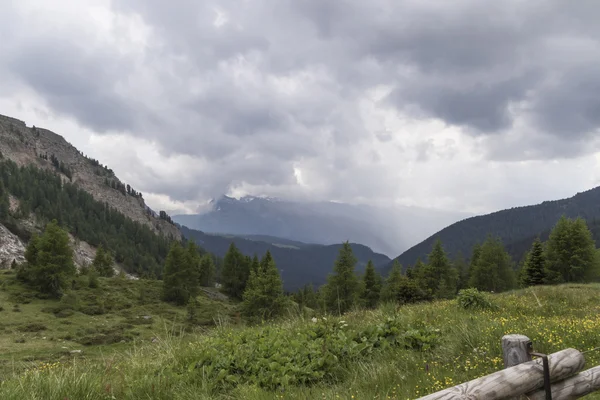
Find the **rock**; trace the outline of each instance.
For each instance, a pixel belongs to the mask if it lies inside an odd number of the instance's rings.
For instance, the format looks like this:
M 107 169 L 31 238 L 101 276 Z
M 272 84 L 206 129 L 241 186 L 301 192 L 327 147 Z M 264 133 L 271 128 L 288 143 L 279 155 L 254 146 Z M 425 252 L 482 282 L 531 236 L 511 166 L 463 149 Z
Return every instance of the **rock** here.
M 10 268 L 12 261 L 15 260 L 19 264 L 25 261 L 24 255 L 25 251 L 25 246 L 19 238 L 7 229 L 4 225 L 0 224 L 0 269 L 5 268 Z
M 153 343 L 157 343 L 158 341 L 158 339 L 154 337 L 151 339 L 152 344 Z

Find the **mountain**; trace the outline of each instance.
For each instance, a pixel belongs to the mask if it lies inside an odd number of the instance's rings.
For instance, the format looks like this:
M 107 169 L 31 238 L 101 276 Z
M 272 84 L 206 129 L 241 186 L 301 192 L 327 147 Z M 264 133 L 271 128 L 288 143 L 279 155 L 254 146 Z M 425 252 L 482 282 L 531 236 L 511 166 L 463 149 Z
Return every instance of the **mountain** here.
M 544 202 L 540 204 L 513 208 L 500 211 L 485 215 L 473 217 L 457 222 L 443 229 L 406 251 L 396 258 L 404 267 L 414 265 L 418 258 L 425 260 L 436 239 L 440 239 L 451 258 L 459 252 L 468 258 L 474 245 L 483 241 L 489 233 L 500 238 L 507 247 L 516 262 L 520 260 L 537 235 L 546 236 L 562 215 L 570 218 L 581 217 L 596 226 L 595 220 L 600 219 L 600 187 L 592 189 L 578 194 L 570 198 Z M 594 228 L 599 234 L 600 229 Z
M 93 260 L 96 245 L 103 244 L 113 252 L 116 261 L 128 272 L 139 274 L 148 273 L 159 275 L 170 241 L 182 239 L 181 232 L 166 213 L 161 212 L 159 216 L 146 206 L 142 194 L 119 180 L 112 170 L 95 160 L 85 156 L 61 136 L 47 130 L 33 126 L 29 128 L 23 121 L 0 115 L 0 265 L 22 261 L 24 246 L 33 233 L 39 233 L 50 219 L 56 219 L 69 233 L 77 264 L 82 265 Z
M 299 242 L 329 245 L 346 241 L 364 244 L 377 252 L 389 255 L 394 254 L 425 238 L 433 232 L 451 223 L 470 215 L 458 212 L 434 210 L 412 207 L 402 207 L 392 206 L 385 208 L 363 205 L 354 205 L 335 202 L 306 202 L 248 196 L 238 199 L 224 196 L 212 203 L 212 211 L 202 214 L 175 215 L 172 220 L 190 228 L 212 233 L 240 235 L 266 235 Z
M 310 244 L 288 241 L 279 238 L 260 236 L 256 237 L 264 240 L 256 240 L 230 235 L 220 235 L 210 234 L 180 226 L 181 231 L 186 238 L 192 240 L 208 251 L 220 257 L 224 257 L 232 241 L 243 254 L 252 256 L 256 254 L 260 257 L 270 250 L 281 274 L 286 290 L 293 291 L 311 282 L 316 287 L 326 282 L 327 275 L 333 271 L 333 266 L 338 254 L 341 244 L 328 245 Z M 385 265 L 390 262 L 390 258 L 382 254 L 375 253 L 367 246 L 352 243 L 351 246 L 358 261 L 357 266 L 357 272 L 363 272 L 369 259 L 376 265 Z

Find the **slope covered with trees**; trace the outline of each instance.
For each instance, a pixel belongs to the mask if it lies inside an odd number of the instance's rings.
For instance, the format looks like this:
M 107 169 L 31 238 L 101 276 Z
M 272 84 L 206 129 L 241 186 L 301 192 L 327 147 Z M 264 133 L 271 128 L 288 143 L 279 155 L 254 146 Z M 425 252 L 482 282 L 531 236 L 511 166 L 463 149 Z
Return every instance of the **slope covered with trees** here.
M 213 235 L 181 226 L 182 233 L 186 238 L 194 241 L 207 251 L 219 257 L 225 257 L 233 242 L 238 250 L 243 254 L 250 257 L 256 254 L 260 256 L 269 251 L 276 261 L 281 273 L 286 290 L 295 290 L 306 284 L 311 283 L 318 286 L 326 282 L 327 275 L 331 270 L 342 244 L 332 245 L 322 245 L 298 243 L 294 245 L 280 245 L 276 243 L 244 239 L 239 237 Z M 365 270 L 368 261 L 371 260 L 375 266 L 385 265 L 390 260 L 387 256 L 373 252 L 369 247 L 352 243 L 350 245 L 357 260 L 357 271 L 361 272 Z
M 548 234 L 551 228 L 555 225 L 562 215 L 571 218 L 581 217 L 587 221 L 593 221 L 600 218 L 600 187 L 578 194 L 568 199 L 549 201 L 536 205 L 508 209 L 485 215 L 470 218 L 454 223 L 411 248 L 395 259 L 404 266 L 414 265 L 419 258 L 423 259 L 437 239 L 441 240 L 450 257 L 455 257 L 458 253 L 469 254 L 474 245 L 490 234 L 498 238 L 506 245 L 515 260 L 520 261 L 524 253 L 531 244 L 536 236 L 544 233 Z M 386 270 L 392 268 L 390 263 Z
M 173 239 L 157 234 L 146 225 L 131 220 L 108 204 L 97 201 L 88 192 L 69 182 L 64 182 L 56 172 L 38 168 L 32 165 L 20 166 L 10 160 L 0 160 L 0 223 L 13 229 L 25 239 L 29 240 L 29 231 L 23 227 L 20 221 L 29 218 L 31 214 L 37 219 L 44 221 L 56 220 L 58 225 L 65 228 L 76 237 L 96 247 L 101 245 L 113 253 L 116 262 L 122 264 L 126 271 L 140 275 L 161 276 L 162 266 L 168 251 L 170 243 Z M 19 206 L 12 214 L 7 207 L 9 194 L 18 200 Z

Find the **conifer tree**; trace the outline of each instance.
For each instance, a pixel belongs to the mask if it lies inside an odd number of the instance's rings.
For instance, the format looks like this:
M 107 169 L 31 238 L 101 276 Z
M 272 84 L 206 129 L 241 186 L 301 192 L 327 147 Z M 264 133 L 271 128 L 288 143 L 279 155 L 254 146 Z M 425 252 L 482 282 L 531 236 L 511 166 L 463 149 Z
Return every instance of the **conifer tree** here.
M 188 246 L 185 250 L 178 241 L 174 241 L 168 254 L 165 263 L 163 279 L 163 300 L 170 301 L 180 305 L 186 304 L 191 298 L 195 298 L 198 293 L 198 268 L 197 261 L 199 257 L 193 242 L 188 242 Z
M 348 241 L 345 241 L 339 251 L 339 253 L 334 265 L 334 273 L 329 275 L 326 287 L 326 304 L 329 309 L 340 314 L 344 313 L 352 308 L 356 303 L 359 293 L 359 281 L 355 274 L 355 268 L 357 260 Z
M 512 270 L 510 257 L 499 239 L 490 235 L 483 244 L 480 249 L 475 262 L 472 268 L 469 286 L 485 291 L 499 292 L 511 289 L 516 286 L 516 281 L 514 271 Z
M 522 272 L 522 284 L 525 286 L 541 285 L 545 282 L 546 272 L 546 263 L 543 245 L 539 237 L 537 237 L 532 244 L 531 250 L 527 253 Z
M 258 272 L 258 271 L 260 267 L 260 262 L 257 255 L 255 253 L 254 255 L 250 266 L 250 270 L 253 271 Z
M 269 250 L 268 250 L 261 261 L 258 270 L 251 269 L 247 285 L 243 294 L 243 304 L 242 308 L 245 315 L 252 319 L 261 319 L 266 320 L 274 318 L 282 314 L 285 309 L 287 299 L 284 295 L 282 281 L 278 270 Z
M 40 236 L 34 235 L 28 244 L 25 254 L 27 263 L 19 275 L 42 292 L 57 298 L 61 297 L 63 292 L 68 286 L 71 280 L 76 275 L 76 269 L 73 260 L 73 251 L 70 246 L 69 239 L 67 232 L 60 228 L 56 220 L 54 220 L 47 224 L 44 233 Z
M 366 307 L 371 308 L 376 307 L 379 302 L 382 283 L 381 277 L 375 268 L 371 260 L 369 260 L 366 267 L 365 273 L 363 279 L 363 291 L 361 295 L 362 300 Z
M 402 275 L 402 266 L 396 261 L 394 261 L 392 269 L 385 282 L 381 294 L 382 301 L 390 301 L 402 304 L 412 303 L 428 299 L 427 292 L 418 286 L 417 281 L 406 276 Z
M 95 257 L 92 263 L 92 267 L 96 270 L 99 275 L 103 277 L 110 277 L 114 276 L 113 259 L 109 252 L 104 249 L 101 244 L 97 249 Z
M 463 254 L 459 251 L 457 254 L 453 264 L 458 274 L 457 290 L 465 289 L 468 288 L 469 274 L 469 264 L 465 260 Z
M 200 286 L 204 286 L 206 287 L 210 286 L 214 283 L 215 271 L 215 267 L 211 253 L 205 253 L 201 258 L 199 266 L 199 282 Z
M 250 267 L 248 260 L 237 248 L 233 242 L 232 242 L 225 256 L 221 273 L 221 279 L 224 292 L 235 298 L 242 299 L 243 294 L 249 277 Z
M 10 205 L 9 202 L 8 192 L 5 188 L 2 179 L 0 179 L 0 221 L 5 221 L 9 214 Z
M 420 276 L 420 280 L 429 291 L 437 298 L 448 298 L 455 295 L 458 278 L 458 273 L 452 266 L 444 250 L 439 238 L 434 244 L 431 252 L 428 256 L 428 263 L 422 270 Z
M 547 275 L 547 283 L 575 282 L 584 282 L 592 280 L 598 277 L 598 270 L 599 268 L 595 245 L 592 235 L 586 223 L 582 218 L 570 219 L 562 216 L 551 232 L 546 245 Z

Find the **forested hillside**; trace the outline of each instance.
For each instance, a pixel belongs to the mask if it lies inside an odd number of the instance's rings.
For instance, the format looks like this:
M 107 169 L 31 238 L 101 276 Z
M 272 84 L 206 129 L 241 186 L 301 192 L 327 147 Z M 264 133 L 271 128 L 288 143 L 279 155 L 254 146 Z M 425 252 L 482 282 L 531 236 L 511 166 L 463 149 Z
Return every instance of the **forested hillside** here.
M 0 163 L 0 222 L 27 241 L 36 230 L 35 226 L 43 226 L 45 221 L 56 219 L 58 223 L 76 237 L 87 242 L 93 246 L 103 245 L 112 251 L 115 257 L 115 261 L 122 264 L 126 271 L 140 275 L 160 276 L 163 263 L 169 249 L 170 238 L 156 234 L 147 226 L 131 220 L 107 203 L 103 203 L 94 199 L 92 195 L 70 182 L 64 182 L 59 175 L 52 171 L 40 169 L 31 165 L 19 167 L 14 161 L 2 159 Z M 18 205 L 14 211 L 10 212 L 9 195 L 13 197 Z M 32 226 L 23 221 L 30 220 L 32 214 L 33 218 L 41 222 Z
M 260 257 L 269 250 L 277 264 L 286 290 L 293 290 L 310 283 L 318 286 L 326 282 L 327 276 L 331 271 L 342 244 L 330 245 L 318 245 L 284 241 L 279 245 L 277 238 L 260 237 L 261 239 L 272 240 L 271 242 L 252 240 L 239 237 L 212 235 L 182 226 L 180 229 L 185 237 L 196 242 L 200 246 L 219 257 L 225 257 L 232 241 L 242 254 L 250 256 L 256 255 Z M 357 259 L 357 272 L 363 272 L 368 261 L 372 260 L 375 265 L 384 265 L 391 260 L 385 255 L 376 253 L 366 246 L 358 244 L 351 244 L 352 250 Z
M 483 241 L 487 235 L 491 234 L 498 238 L 511 249 L 511 254 L 516 261 L 520 259 L 525 251 L 530 245 L 536 235 L 545 234 L 553 227 L 562 215 L 570 218 L 581 217 L 587 221 L 592 221 L 600 218 L 600 188 L 594 188 L 567 199 L 552 201 L 547 201 L 537 205 L 507 209 L 486 215 L 469 218 L 451 225 L 411 248 L 395 259 L 405 267 L 415 264 L 420 257 L 423 261 L 437 238 L 441 240 L 450 257 L 456 256 L 459 252 L 468 257 L 474 245 Z

